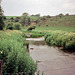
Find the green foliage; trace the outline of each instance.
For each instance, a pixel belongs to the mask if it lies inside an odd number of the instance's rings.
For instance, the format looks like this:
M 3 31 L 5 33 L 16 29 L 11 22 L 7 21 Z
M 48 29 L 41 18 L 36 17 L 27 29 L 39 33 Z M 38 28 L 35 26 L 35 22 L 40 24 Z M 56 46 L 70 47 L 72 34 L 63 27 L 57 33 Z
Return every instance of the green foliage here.
M 71 32 L 70 33 L 66 32 L 51 32 L 45 35 L 45 40 L 48 45 L 52 45 L 61 46 L 66 49 L 75 49 L 75 34 Z
M 21 29 L 21 25 L 22 24 L 18 23 L 9 22 L 8 24 L 7 22 L 6 29 L 15 30 L 20 30 Z
M 75 15 L 70 15 L 66 16 L 62 14 L 58 14 L 62 17 L 61 18 L 58 16 L 54 16 L 50 18 L 48 17 L 50 16 L 37 17 L 39 16 L 33 15 L 30 16 L 26 15 L 28 16 L 23 16 L 19 17 L 19 21 L 18 22 L 22 24 L 23 28 L 32 24 L 32 22 L 35 22 L 37 27 L 36 26 L 35 31 L 47 31 L 45 32 L 52 31 L 60 30 L 65 31 L 70 31 L 68 32 L 72 31 L 70 32 L 75 31 Z M 14 18 L 13 22 L 15 22 L 15 18 L 18 16 L 7 16 L 7 19 L 5 20 L 5 24 L 7 24 L 7 22 L 11 22 L 13 20 L 9 19 L 13 17 Z
M 15 28 L 16 30 L 20 30 L 21 28 L 21 24 L 19 23 L 15 23 Z
M 0 60 L 3 60 L 3 67 L 4 65 L 3 70 L 3 74 L 8 73 L 21 72 L 25 72 L 26 74 L 26 75 L 30 74 L 28 75 L 34 75 L 34 74 L 36 70 L 36 65 L 32 59 L 29 55 L 30 54 L 26 53 L 27 47 L 29 44 L 25 41 L 25 37 L 20 36 L 23 34 L 20 32 L 16 31 L 10 32 L 12 31 L 5 31 L 7 32 L 0 31 Z
M 75 49 L 75 41 L 70 41 L 68 42 L 67 42 L 65 46 L 67 50 L 68 48 L 71 49 Z
M 36 33 L 35 33 L 30 35 L 32 36 L 30 37 L 35 38 L 42 37 L 44 35 Z
M 27 30 L 27 31 L 31 31 L 33 28 L 34 30 L 36 26 L 34 25 L 32 25 L 28 27 Z
M 3 16 L 0 16 L 0 30 L 4 30 L 3 29 L 5 26 L 3 19 Z
M 21 33 L 22 37 L 27 38 L 27 34 L 26 36 L 25 31 L 22 31 L 22 35 Z
M 10 29 L 11 30 L 15 29 L 15 25 L 14 27 L 13 23 L 8 23 L 8 24 L 6 28 L 6 29 Z

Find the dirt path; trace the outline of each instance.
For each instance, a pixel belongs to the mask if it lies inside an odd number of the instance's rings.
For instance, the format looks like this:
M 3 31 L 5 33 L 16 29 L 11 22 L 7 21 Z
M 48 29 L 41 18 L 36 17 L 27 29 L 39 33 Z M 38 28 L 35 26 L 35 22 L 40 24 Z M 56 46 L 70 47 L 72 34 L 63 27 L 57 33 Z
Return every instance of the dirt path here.
M 36 39 L 32 39 L 31 37 L 30 42 L 29 48 L 30 52 L 30 55 L 33 59 L 34 61 L 38 61 L 38 70 L 40 70 L 40 75 L 42 75 L 42 72 L 44 72 L 44 75 L 75 75 L 75 55 L 65 53 L 60 51 L 59 48 L 55 47 L 53 47 L 47 46 L 43 40 L 43 38 Z

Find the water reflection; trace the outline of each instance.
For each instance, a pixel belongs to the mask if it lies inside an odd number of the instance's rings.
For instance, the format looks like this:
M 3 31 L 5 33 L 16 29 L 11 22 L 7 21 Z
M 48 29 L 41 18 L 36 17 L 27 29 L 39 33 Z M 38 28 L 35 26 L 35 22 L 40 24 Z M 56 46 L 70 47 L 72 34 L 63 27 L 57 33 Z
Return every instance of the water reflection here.
M 33 45 L 39 46 L 40 45 L 45 45 L 45 41 L 32 41 L 32 39 L 29 43 Z

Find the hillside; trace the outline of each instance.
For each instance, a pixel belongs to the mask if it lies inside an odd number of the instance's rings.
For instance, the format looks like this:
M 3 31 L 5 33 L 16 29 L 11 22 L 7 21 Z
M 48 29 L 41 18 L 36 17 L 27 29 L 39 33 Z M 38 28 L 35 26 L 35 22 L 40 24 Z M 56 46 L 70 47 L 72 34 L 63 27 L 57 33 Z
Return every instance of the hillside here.
M 26 29 L 26 26 L 30 26 L 28 25 L 30 23 L 30 25 L 36 25 L 36 28 L 35 31 L 38 31 L 39 30 L 41 31 L 41 30 L 63 30 L 63 31 L 72 31 L 75 32 L 75 15 L 68 15 L 68 16 L 51 16 L 51 17 L 50 16 L 43 16 L 43 17 L 39 17 L 39 16 L 27 16 L 27 19 L 25 20 L 25 23 L 23 23 L 23 24 Z M 11 22 L 11 21 L 9 21 L 9 20 L 11 20 L 10 18 L 12 18 L 13 17 L 14 19 L 15 20 L 16 17 L 21 17 L 21 16 L 6 16 L 7 19 L 7 21 Z M 19 18 L 19 21 L 18 21 L 20 24 L 21 18 Z M 30 22 L 28 23 L 28 21 Z M 25 23 L 27 23 L 26 25 Z M 14 20 L 13 23 L 14 23 Z M 9 20 L 8 19 L 9 19 Z

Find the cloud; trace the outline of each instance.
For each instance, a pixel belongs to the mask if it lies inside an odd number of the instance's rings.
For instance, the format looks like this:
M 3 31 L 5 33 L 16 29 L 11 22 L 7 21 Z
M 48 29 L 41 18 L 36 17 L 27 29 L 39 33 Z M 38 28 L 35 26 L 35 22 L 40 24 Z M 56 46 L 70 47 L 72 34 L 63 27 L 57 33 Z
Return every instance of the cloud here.
M 40 13 L 42 15 L 56 15 L 60 13 L 69 13 L 74 14 L 75 13 L 74 8 L 75 10 L 75 0 L 3 0 L 2 2 L 2 6 L 4 10 L 4 14 L 6 15 L 10 15 L 15 16 L 13 15 L 19 16 L 17 15 L 22 15 L 22 13 L 27 12 L 30 14 L 35 14 Z

